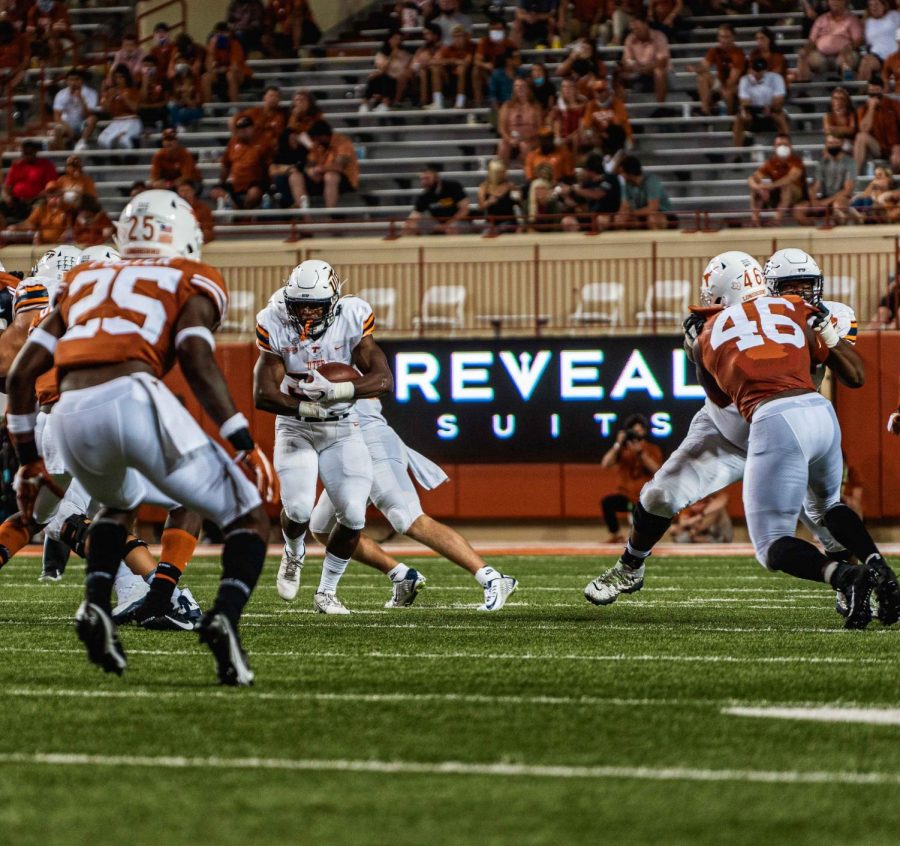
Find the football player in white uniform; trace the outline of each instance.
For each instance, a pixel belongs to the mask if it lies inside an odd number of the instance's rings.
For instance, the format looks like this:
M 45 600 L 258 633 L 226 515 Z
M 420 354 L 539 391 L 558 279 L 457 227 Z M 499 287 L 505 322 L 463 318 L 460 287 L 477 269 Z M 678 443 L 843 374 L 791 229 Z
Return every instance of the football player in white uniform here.
M 356 405 L 363 436 L 372 458 L 374 479 L 369 499 L 388 520 L 395 532 L 416 540 L 471 573 L 484 590 L 484 602 L 480 610 L 499 611 L 516 588 L 517 580 L 494 569 L 481 558 L 462 535 L 424 513 L 415 487 L 410 477 L 410 470 L 423 488 L 432 489 L 448 479 L 438 466 L 405 445 L 384 418 L 379 399 L 359 400 Z M 387 608 L 409 607 L 427 580 L 415 570 L 389 556 L 376 542 L 362 536 L 353 558 L 386 574 L 393 583 L 392 598 L 385 604 Z M 335 510 L 327 491 L 323 491 L 313 512 L 310 525 L 313 535 L 321 540 L 332 530 L 335 520 Z
M 319 476 L 335 507 L 337 521 L 328 538 L 321 579 L 314 598 L 314 610 L 327 614 L 349 614 L 336 595 L 337 585 L 358 544 L 373 478 L 370 453 L 362 436 L 354 401 L 361 398 L 376 397 L 392 389 L 393 381 L 386 358 L 374 340 L 375 318 L 370 306 L 355 296 L 340 297 L 341 282 L 329 263 L 319 260 L 303 261 L 257 317 L 257 343 L 260 353 L 254 372 L 255 407 L 277 415 L 274 462 L 281 484 L 282 512 L 281 519 L 285 548 L 276 581 L 279 595 L 288 602 L 296 598 L 305 554 L 304 539 L 315 502 L 316 480 Z M 357 381 L 332 383 L 316 370 L 330 361 L 354 366 L 362 374 Z
M 732 404 L 723 410 L 707 399 L 703 407 L 695 416 L 685 439 L 642 490 L 639 503 L 634 512 L 631 535 L 623 553 L 615 565 L 592 581 L 583 591 L 589 602 L 598 605 L 612 604 L 620 594 L 637 592 L 643 585 L 645 560 L 668 529 L 674 515 L 687 506 L 742 478 L 744 473 L 749 427 Z M 796 248 L 777 251 L 769 260 L 764 273 L 752 256 L 735 251 L 726 252 L 711 260 L 704 274 L 700 298 L 700 306 L 731 305 L 767 292 L 773 295 L 797 293 L 827 312 L 840 337 L 825 363 L 849 387 L 860 387 L 863 380 L 863 363 L 853 348 L 857 331 L 856 319 L 852 309 L 841 303 L 821 301 L 822 274 L 813 258 Z M 690 355 L 704 318 L 693 314 L 685 323 L 686 347 Z M 845 557 L 846 553 L 823 528 L 805 518 L 804 522 L 815 527 L 816 534 L 826 542 L 833 558 Z M 886 599 L 882 623 L 897 613 L 887 591 L 876 590 L 876 597 Z M 844 614 L 843 597 L 838 593 L 837 608 Z

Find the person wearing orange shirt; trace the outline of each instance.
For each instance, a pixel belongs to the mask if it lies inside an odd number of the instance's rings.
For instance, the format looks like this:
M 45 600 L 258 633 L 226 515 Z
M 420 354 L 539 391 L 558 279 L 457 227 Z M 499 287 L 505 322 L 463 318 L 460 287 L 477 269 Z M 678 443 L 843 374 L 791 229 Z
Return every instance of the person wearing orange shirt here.
M 571 154 L 565 146 L 558 145 L 552 129 L 548 127 L 543 127 L 538 134 L 539 147 L 528 153 L 525 160 L 524 167 L 525 178 L 530 182 L 537 177 L 537 169 L 543 164 L 551 167 L 554 185 L 564 181 L 573 181 L 575 176 L 574 165 Z
M 77 64 L 76 40 L 65 4 L 59 0 L 37 0 L 28 11 L 25 30 L 32 46 L 32 51 L 38 58 L 49 59 L 54 66 L 60 66 L 65 50 L 64 41 L 68 42 L 71 48 L 73 64 Z
M 177 193 L 190 204 L 195 217 L 200 226 L 203 237 L 204 245 L 214 240 L 214 218 L 210 207 L 197 197 L 196 184 L 189 179 L 184 178 L 177 180 L 176 187 Z
M 452 37 L 451 43 L 441 47 L 430 64 L 432 82 L 433 102 L 424 108 L 437 109 L 443 108 L 443 97 L 446 89 L 455 89 L 455 108 L 464 108 L 466 104 L 466 90 L 474 56 L 474 50 L 469 33 L 459 24 L 451 29 Z
M 58 183 L 54 180 L 47 184 L 44 192 L 45 198 L 35 205 L 27 219 L 10 227 L 11 231 L 34 231 L 34 244 L 57 244 L 67 240 L 66 236 L 71 228 L 73 220 L 72 212 L 64 205 Z
M 472 66 L 472 84 L 475 107 L 480 107 L 483 103 L 488 81 L 495 68 L 502 67 L 503 57 L 509 52 L 516 51 L 516 45 L 508 36 L 506 23 L 501 19 L 494 19 L 489 23 L 488 33 L 479 40 L 476 46 Z
M 241 45 L 231 32 L 229 25 L 224 22 L 218 22 L 206 45 L 205 70 L 202 79 L 203 99 L 205 103 L 212 100 L 214 86 L 225 83 L 229 102 L 237 102 L 240 98 L 240 89 L 242 84 L 253 75 L 246 63 L 245 54 Z
M 162 76 L 168 76 L 168 72 L 172 58 L 175 52 L 175 43 L 170 36 L 170 28 L 168 24 L 164 22 L 160 22 L 154 27 L 153 38 L 153 46 L 150 50 L 149 54 L 155 57 L 157 61 L 157 65 Z
M 103 244 L 111 239 L 114 231 L 112 222 L 95 197 L 85 194 L 81 199 L 80 207 L 74 210 L 74 217 L 72 229 L 72 241 L 82 247 L 93 246 Z
M 65 200 L 71 192 L 75 192 L 79 195 L 97 196 L 97 189 L 93 179 L 84 172 L 82 162 L 79 156 L 72 154 L 66 159 L 64 173 L 56 180 Z
M 779 226 L 786 210 L 791 209 L 797 222 L 804 226 L 808 221 L 805 211 L 808 207 L 808 192 L 805 168 L 802 158 L 793 151 L 790 136 L 780 133 L 774 137 L 774 155 L 761 165 L 748 179 L 751 192 L 751 206 L 754 226 L 760 226 L 760 209 L 775 209 L 774 223 Z
M 0 94 L 5 95 L 12 92 L 21 82 L 29 65 L 31 54 L 29 43 L 25 37 L 17 32 L 10 20 L 0 20 Z
M 871 157 L 889 160 L 891 167 L 895 172 L 900 170 L 900 102 L 885 96 L 883 79 L 875 75 L 868 81 L 866 103 L 858 108 L 857 112 L 859 131 L 854 141 L 854 157 L 860 173 L 866 160 Z
M 696 71 L 697 75 L 697 89 L 701 104 L 701 110 L 704 115 L 711 115 L 714 90 L 719 92 L 729 114 L 735 112 L 735 100 L 739 81 L 746 68 L 746 58 L 743 51 L 735 45 L 735 30 L 731 24 L 724 23 L 719 26 L 717 33 L 717 45 L 708 50 Z M 715 78 L 710 72 L 715 69 Z
M 633 131 L 625 105 L 619 98 L 615 97 L 607 81 L 602 79 L 594 82 L 592 86 L 593 99 L 588 101 L 582 120 L 582 142 L 589 147 L 601 148 L 605 154 L 613 154 L 624 148 L 627 143 L 633 143 Z
M 202 178 L 193 155 L 179 143 L 175 129 L 168 128 L 162 131 L 161 148 L 154 154 L 151 164 L 149 182 L 150 188 L 159 188 L 172 189 L 178 179 L 185 178 L 197 184 L 202 184 Z
M 335 208 L 342 194 L 356 191 L 359 183 L 359 165 L 352 140 L 346 136 L 334 132 L 327 122 L 321 121 L 313 125 L 307 132 L 313 144 L 309 150 L 303 172 L 295 169 L 289 176 L 291 191 L 299 208 L 308 208 L 310 194 L 323 197 L 325 208 Z
M 281 93 L 278 86 L 272 85 L 265 89 L 262 100 L 262 105 L 246 109 L 240 112 L 229 121 L 232 131 L 238 119 L 242 117 L 249 117 L 253 123 L 258 141 L 270 144 L 273 148 L 277 146 L 278 140 L 287 125 L 289 114 L 288 110 L 280 105 Z
M 256 131 L 250 118 L 245 117 L 238 119 L 233 137 L 229 142 L 222 160 L 220 183 L 210 194 L 219 202 L 229 196 L 235 207 L 246 209 L 257 208 L 268 185 L 268 169 L 271 157 L 271 149 L 268 144 L 259 143 L 255 139 Z

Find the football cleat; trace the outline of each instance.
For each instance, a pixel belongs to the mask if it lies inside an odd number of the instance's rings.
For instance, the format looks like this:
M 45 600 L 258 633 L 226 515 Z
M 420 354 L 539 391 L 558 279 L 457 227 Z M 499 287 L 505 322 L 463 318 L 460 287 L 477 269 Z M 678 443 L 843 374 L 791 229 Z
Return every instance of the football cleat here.
M 40 575 L 38 581 L 41 582 L 60 582 L 63 578 L 63 571 L 55 569 L 46 569 Z
M 182 588 L 177 598 L 173 597 L 173 608 L 179 612 L 184 618 L 192 623 L 195 629 L 202 618 L 202 611 L 189 588 Z
M 884 559 L 880 556 L 870 556 L 865 565 L 874 573 L 875 581 L 874 591 L 877 604 L 877 619 L 885 626 L 890 626 L 896 623 L 900 617 L 900 588 L 895 574 Z
M 146 616 L 141 615 L 136 621 L 140 628 L 159 631 L 193 631 L 196 627 L 195 622 L 179 611 L 172 609 L 156 615 Z
M 135 621 L 150 591 L 149 587 L 144 581 L 134 583 L 133 589 L 118 597 L 119 601 L 112 611 L 112 618 L 117 626 L 128 624 Z
M 840 589 L 835 590 L 835 611 L 841 616 L 847 618 L 849 611 L 849 605 L 846 593 Z
M 404 579 L 394 583 L 393 582 L 392 597 L 384 606 L 386 608 L 399 608 L 411 606 L 415 600 L 418 593 L 426 585 L 426 579 L 414 569 L 410 568 Z
M 301 555 L 293 555 L 285 548 L 277 574 L 276 583 L 277 592 L 284 601 L 292 601 L 296 596 L 299 590 L 305 554 Z
M 639 591 L 643 586 L 645 568 L 643 564 L 635 569 L 631 568 L 620 558 L 613 567 L 603 573 L 586 586 L 584 590 L 584 596 L 591 603 L 600 606 L 612 604 L 622 592 L 627 594 Z
M 341 602 L 334 593 L 324 592 L 317 592 L 314 597 L 313 608 L 318 613 L 333 615 L 349 615 L 351 612 Z
M 117 635 L 116 627 L 109 613 L 98 605 L 84 601 L 79 607 L 75 616 L 75 626 L 78 637 L 85 644 L 89 661 L 102 668 L 106 672 L 112 672 L 121 676 L 127 664 L 126 656 Z
M 872 618 L 872 611 L 870 603 L 870 598 L 876 582 L 876 574 L 872 568 L 849 565 L 844 565 L 837 579 L 837 589 L 845 594 L 847 612 L 845 616 L 844 629 L 866 629 Z
M 479 611 L 495 612 L 501 610 L 510 596 L 516 591 L 518 582 L 515 578 L 500 573 L 496 578 L 489 580 L 484 586 L 484 604 L 478 607 Z
M 249 686 L 253 684 L 254 674 L 250 668 L 238 634 L 228 617 L 220 611 L 210 611 L 202 619 L 199 626 L 199 641 L 207 646 L 213 654 L 216 664 L 218 680 L 220 684 L 231 686 Z

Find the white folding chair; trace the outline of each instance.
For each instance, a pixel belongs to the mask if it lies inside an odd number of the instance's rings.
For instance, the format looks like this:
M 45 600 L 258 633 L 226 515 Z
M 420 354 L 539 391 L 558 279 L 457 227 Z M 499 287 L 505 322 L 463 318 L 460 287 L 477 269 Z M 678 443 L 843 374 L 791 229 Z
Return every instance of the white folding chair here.
M 620 314 L 624 288 L 623 284 L 619 282 L 592 282 L 584 285 L 581 290 L 579 301 L 574 312 L 570 315 L 569 320 L 571 324 L 602 323 L 611 326 L 620 324 Z
M 422 314 L 413 318 L 413 327 L 440 327 L 454 329 L 463 327 L 465 322 L 465 313 L 466 287 L 459 285 L 436 285 L 427 289 L 423 298 L 422 307 Z
M 856 305 L 855 301 L 857 284 L 855 277 L 849 276 L 825 276 L 823 282 L 823 298 L 829 300 L 843 303 L 855 309 Z
M 241 332 L 253 332 L 255 327 L 256 307 L 256 300 L 255 293 L 250 290 L 237 289 L 229 291 L 228 302 L 228 310 L 226 318 L 222 325 L 222 331 Z
M 387 287 L 362 288 L 356 295 L 371 305 L 376 319 L 376 326 L 388 330 L 396 328 L 396 304 L 397 294 L 396 289 Z
M 691 285 L 689 280 L 656 280 L 648 291 L 645 298 L 644 309 L 636 314 L 636 319 L 639 326 L 643 326 L 648 323 L 680 323 L 687 314 Z

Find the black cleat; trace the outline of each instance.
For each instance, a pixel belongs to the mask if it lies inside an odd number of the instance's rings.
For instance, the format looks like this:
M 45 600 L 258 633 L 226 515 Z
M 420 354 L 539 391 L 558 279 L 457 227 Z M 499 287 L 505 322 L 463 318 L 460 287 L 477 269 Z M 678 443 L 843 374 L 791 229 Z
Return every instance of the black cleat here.
M 164 631 L 193 631 L 195 627 L 194 622 L 188 619 L 182 614 L 176 611 L 170 607 L 168 611 L 152 616 L 139 616 L 136 620 L 140 628 L 151 630 Z
M 842 570 L 835 586 L 836 590 L 844 595 L 846 604 L 844 629 L 865 629 L 872 620 L 872 612 L 870 602 L 871 593 L 875 585 L 875 572 L 868 567 L 861 567 L 850 565 L 842 565 Z
M 220 684 L 231 686 L 249 686 L 253 684 L 254 674 L 250 668 L 238 634 L 228 617 L 220 611 L 212 610 L 203 617 L 198 628 L 200 643 L 207 645 L 215 657 L 218 679 Z
M 866 563 L 867 567 L 873 572 L 875 580 L 874 591 L 878 606 L 876 617 L 883 626 L 890 626 L 900 621 L 900 589 L 896 575 L 881 556 L 870 556 Z
M 86 646 L 89 660 L 107 672 L 112 672 L 121 676 L 127 664 L 126 655 L 118 638 L 115 625 L 109 613 L 98 605 L 84 601 L 76 612 L 75 619 L 75 627 L 79 638 Z

